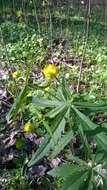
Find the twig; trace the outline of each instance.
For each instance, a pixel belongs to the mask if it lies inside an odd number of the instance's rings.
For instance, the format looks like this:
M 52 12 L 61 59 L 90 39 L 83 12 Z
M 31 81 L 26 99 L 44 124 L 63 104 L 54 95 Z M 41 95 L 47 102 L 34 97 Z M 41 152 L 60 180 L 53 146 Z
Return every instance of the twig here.
M 33 0 L 34 9 L 35 13 L 35 17 L 37 24 L 38 28 L 38 32 L 40 36 L 41 30 L 40 29 L 40 25 L 37 13 L 36 2 Z
M 105 0 L 105 34 L 104 43 L 107 43 L 107 0 Z
M 83 67 L 83 63 L 85 56 L 87 45 L 89 33 L 90 18 L 91 10 L 91 0 L 88 0 L 88 4 L 87 7 L 88 5 L 87 10 L 86 25 L 86 32 L 85 43 L 84 41 L 85 45 L 84 43 L 83 54 L 82 59 L 80 63 L 80 68 L 78 81 L 77 88 L 77 94 L 79 92 L 80 84 L 82 75 Z

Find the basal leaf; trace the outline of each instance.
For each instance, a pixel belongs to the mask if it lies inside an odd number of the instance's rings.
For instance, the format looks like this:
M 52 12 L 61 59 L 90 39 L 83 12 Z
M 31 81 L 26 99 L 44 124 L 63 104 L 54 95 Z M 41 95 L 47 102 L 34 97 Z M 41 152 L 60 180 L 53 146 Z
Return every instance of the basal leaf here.
M 61 134 L 64 129 L 65 125 L 65 120 L 61 115 L 60 120 L 60 121 L 54 130 L 53 132 L 52 130 L 52 137 L 48 135 L 48 137 L 47 135 L 43 143 L 38 149 L 31 159 L 28 163 L 28 167 L 31 167 L 33 165 L 49 153 L 50 149 L 52 150 L 57 143 L 60 138 L 61 138 Z
M 56 146 L 55 146 L 53 151 L 51 155 L 52 158 L 56 157 L 64 148 L 70 141 L 74 136 L 73 135 L 73 131 L 71 128 L 68 132 L 67 131 L 65 135 L 64 133 L 64 135 L 60 140 Z
M 25 86 L 21 91 L 19 95 L 16 99 L 14 103 L 11 108 L 6 117 L 6 118 L 9 123 L 9 120 L 14 119 L 19 111 L 20 108 L 22 108 L 24 102 L 27 94 L 27 86 Z

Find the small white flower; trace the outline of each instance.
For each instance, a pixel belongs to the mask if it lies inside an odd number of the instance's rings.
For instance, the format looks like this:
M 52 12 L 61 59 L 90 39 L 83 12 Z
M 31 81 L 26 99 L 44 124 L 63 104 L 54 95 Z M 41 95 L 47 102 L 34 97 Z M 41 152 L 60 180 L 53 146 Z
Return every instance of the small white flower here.
M 81 1 L 81 4 L 84 5 L 84 1 Z
M 65 76 L 66 79 L 69 79 L 69 73 L 66 73 Z

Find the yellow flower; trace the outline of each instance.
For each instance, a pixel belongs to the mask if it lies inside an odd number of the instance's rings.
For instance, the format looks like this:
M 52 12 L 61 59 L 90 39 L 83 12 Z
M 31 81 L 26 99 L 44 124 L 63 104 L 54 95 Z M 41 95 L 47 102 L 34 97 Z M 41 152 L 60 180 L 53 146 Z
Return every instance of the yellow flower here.
M 32 96 L 32 92 L 29 92 L 27 95 L 27 97 L 31 97 Z
M 33 132 L 33 128 L 34 129 L 32 124 L 29 122 L 25 124 L 24 127 L 24 132 L 27 133 Z
M 40 46 L 42 46 L 43 40 L 43 38 L 38 38 L 37 41 L 38 42 Z
M 23 12 L 20 10 L 16 12 L 16 16 L 19 17 L 23 16 Z
M 15 79 L 17 79 L 21 76 L 21 72 L 20 71 L 16 71 L 12 73 L 12 77 Z
M 47 87 L 44 89 L 47 93 L 49 91 L 49 87 Z
M 43 73 L 46 79 L 47 78 L 49 80 L 50 80 L 56 77 L 58 73 L 59 72 L 57 67 L 55 65 L 51 64 L 47 65 L 43 70 Z

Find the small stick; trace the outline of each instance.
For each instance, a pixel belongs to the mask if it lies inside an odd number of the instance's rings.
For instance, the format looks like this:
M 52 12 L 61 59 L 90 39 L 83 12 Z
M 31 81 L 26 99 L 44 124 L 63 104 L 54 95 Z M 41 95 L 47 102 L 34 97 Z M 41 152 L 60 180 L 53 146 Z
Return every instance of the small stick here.
M 79 93 L 80 84 L 82 75 L 83 67 L 83 63 L 85 56 L 87 45 L 89 33 L 89 28 L 90 20 L 91 6 L 91 0 L 88 0 L 87 10 L 88 8 L 87 12 L 86 25 L 86 35 L 85 42 L 83 50 L 83 54 L 82 59 L 80 63 L 80 68 L 78 81 L 77 88 L 77 93 Z

